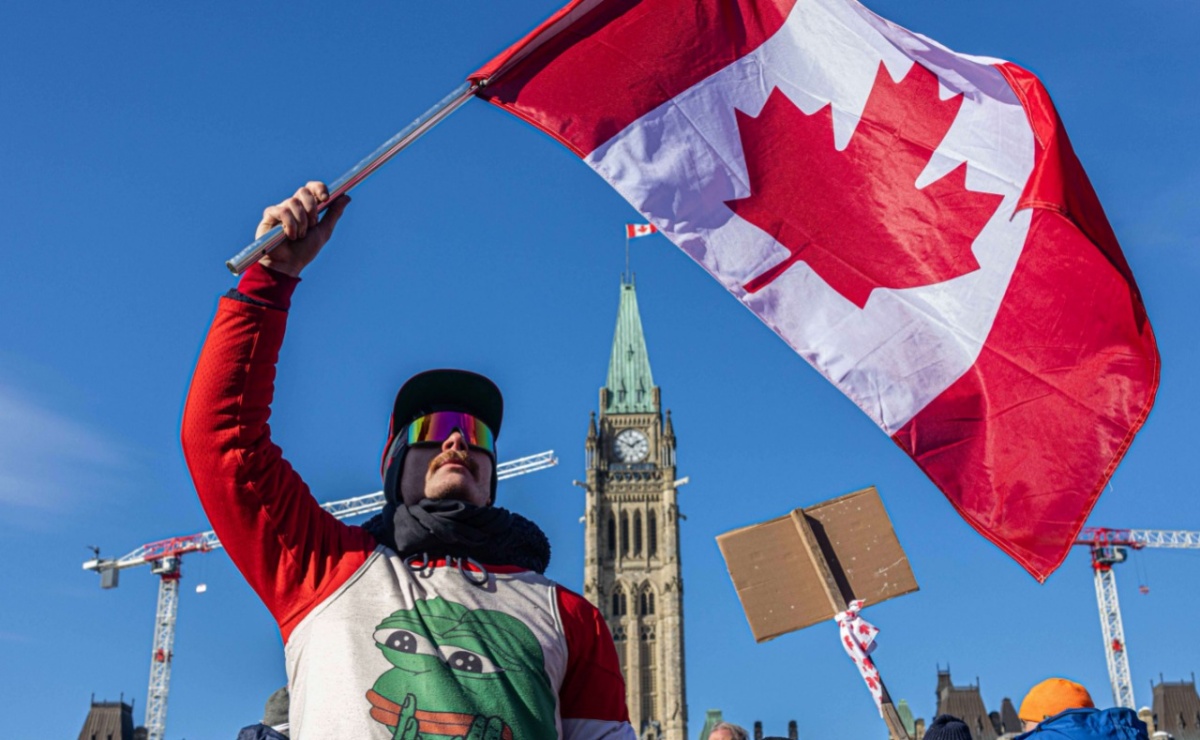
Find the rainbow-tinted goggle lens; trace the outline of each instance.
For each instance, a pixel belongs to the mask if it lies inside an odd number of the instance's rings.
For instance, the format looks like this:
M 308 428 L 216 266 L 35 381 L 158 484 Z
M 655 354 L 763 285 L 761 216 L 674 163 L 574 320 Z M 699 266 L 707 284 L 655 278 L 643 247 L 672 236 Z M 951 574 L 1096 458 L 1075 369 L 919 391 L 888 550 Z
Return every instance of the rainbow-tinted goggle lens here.
M 426 415 L 412 421 L 407 428 L 407 443 L 409 447 L 419 444 L 441 444 L 457 430 L 461 433 L 466 443 L 471 447 L 485 451 L 495 457 L 495 440 L 492 430 L 482 421 L 467 413 L 450 411 L 441 411 Z

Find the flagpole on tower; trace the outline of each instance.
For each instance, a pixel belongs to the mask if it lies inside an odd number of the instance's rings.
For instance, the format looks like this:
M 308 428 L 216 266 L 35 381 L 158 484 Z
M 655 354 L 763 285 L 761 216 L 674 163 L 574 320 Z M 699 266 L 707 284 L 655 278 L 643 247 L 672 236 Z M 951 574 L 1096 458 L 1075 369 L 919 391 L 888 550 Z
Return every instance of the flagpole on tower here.
M 630 269 L 630 255 L 629 244 L 630 240 L 627 228 L 626 232 L 625 243 L 625 275 L 624 273 L 625 282 L 631 282 Z

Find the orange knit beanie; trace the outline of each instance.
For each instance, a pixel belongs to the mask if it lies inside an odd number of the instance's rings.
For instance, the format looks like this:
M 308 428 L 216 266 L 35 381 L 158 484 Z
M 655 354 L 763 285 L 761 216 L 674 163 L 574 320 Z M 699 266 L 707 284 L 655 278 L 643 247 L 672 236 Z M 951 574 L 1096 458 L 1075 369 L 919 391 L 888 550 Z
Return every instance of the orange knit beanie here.
M 1069 709 L 1094 707 L 1093 701 L 1086 689 L 1078 683 L 1061 678 L 1049 678 L 1039 683 L 1030 690 L 1022 702 L 1018 715 L 1021 720 L 1040 723 L 1047 718 Z

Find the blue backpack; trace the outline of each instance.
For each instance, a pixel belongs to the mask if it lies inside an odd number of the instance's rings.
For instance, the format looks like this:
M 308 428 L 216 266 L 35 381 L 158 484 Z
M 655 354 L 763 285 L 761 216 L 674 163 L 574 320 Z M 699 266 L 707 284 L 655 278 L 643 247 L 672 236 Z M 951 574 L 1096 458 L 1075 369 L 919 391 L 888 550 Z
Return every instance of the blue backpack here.
M 1149 740 L 1147 727 L 1137 716 L 1133 710 L 1126 708 L 1101 709 L 1076 709 L 1068 710 L 1045 720 L 1032 730 L 1017 736 L 1016 740 L 1117 740 Z

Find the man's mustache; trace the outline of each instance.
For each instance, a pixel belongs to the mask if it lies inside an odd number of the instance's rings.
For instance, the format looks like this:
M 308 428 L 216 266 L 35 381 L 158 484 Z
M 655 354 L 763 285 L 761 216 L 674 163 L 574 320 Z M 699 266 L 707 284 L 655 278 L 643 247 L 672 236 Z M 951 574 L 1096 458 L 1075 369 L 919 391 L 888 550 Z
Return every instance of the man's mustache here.
M 432 473 L 439 468 L 449 463 L 455 463 L 460 464 L 467 468 L 473 477 L 477 477 L 479 470 L 478 463 L 472 458 L 468 452 L 459 450 L 446 450 L 434 458 L 430 463 L 427 472 Z

